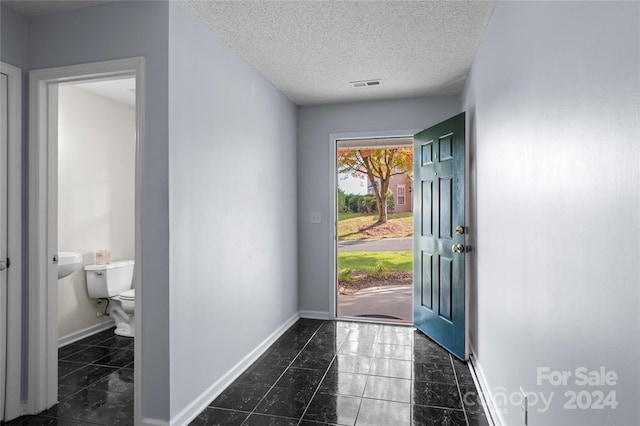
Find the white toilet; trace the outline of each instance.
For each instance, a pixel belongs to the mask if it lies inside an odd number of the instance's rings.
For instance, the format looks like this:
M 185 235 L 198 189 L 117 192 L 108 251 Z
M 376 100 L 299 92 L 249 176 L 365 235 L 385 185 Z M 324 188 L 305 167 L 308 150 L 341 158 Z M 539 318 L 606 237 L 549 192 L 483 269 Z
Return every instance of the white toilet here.
M 133 278 L 134 262 L 130 260 L 120 260 L 104 265 L 86 265 L 84 269 L 86 274 L 88 293 L 90 298 L 99 299 L 104 298 L 109 299 L 109 305 L 107 311 L 108 315 L 114 319 L 116 326 L 115 334 L 128 337 L 134 337 L 135 289 L 131 289 Z

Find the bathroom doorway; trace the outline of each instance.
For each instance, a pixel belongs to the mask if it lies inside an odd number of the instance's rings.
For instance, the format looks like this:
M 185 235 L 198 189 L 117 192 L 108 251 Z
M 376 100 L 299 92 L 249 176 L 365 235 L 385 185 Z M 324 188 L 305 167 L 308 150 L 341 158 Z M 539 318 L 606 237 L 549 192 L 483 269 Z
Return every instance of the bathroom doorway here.
M 137 300 L 142 299 L 141 234 L 141 176 L 144 104 L 143 57 L 31 71 L 30 194 L 30 269 L 29 273 L 30 299 L 29 369 L 29 413 L 37 413 L 58 403 L 58 347 L 93 336 L 110 338 L 112 322 L 103 315 L 104 309 L 87 296 L 83 265 L 95 263 L 95 251 L 106 248 L 119 258 L 128 258 L 136 262 L 134 280 Z M 69 275 L 59 279 L 59 258 L 62 251 L 81 253 L 81 265 Z M 133 369 L 129 377 L 136 377 L 134 395 L 139 395 L 141 365 L 137 362 L 126 366 Z M 75 359 L 67 359 L 70 351 L 59 350 L 68 368 L 74 367 L 73 362 L 82 363 L 85 357 L 80 353 Z M 142 335 L 138 333 L 131 358 L 139 359 Z M 140 303 L 135 304 L 135 328 L 141 330 Z M 61 369 L 60 377 L 68 373 L 67 369 Z M 134 406 L 139 407 L 140 399 L 135 398 Z M 140 412 L 136 409 L 136 424 Z M 114 348 L 101 348 L 107 352 Z
M 135 78 L 126 77 L 96 81 L 83 81 L 60 85 L 58 89 L 58 156 L 57 215 L 58 253 L 79 253 L 82 260 L 80 267 L 69 275 L 58 279 L 58 347 L 63 346 L 113 326 L 113 320 L 106 314 L 107 302 L 88 297 L 84 266 L 96 263 L 96 251 L 107 250 L 111 260 L 135 260 L 135 147 Z

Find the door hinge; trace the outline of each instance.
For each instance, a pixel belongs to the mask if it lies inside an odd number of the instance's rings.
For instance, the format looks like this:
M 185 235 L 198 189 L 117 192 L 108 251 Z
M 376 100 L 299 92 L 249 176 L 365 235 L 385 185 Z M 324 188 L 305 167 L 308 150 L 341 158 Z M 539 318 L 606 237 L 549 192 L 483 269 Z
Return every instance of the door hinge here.
M 10 259 L 11 258 L 7 258 L 6 261 L 6 268 L 9 268 L 11 264 Z
M 53 264 L 58 264 L 58 255 L 56 254 L 54 255 L 53 256 L 53 260 L 52 258 Z

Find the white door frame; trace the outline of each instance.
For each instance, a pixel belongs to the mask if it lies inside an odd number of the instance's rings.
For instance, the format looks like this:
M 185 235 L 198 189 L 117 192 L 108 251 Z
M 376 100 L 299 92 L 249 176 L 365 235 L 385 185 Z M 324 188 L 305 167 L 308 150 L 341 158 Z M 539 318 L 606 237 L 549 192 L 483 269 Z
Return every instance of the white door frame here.
M 329 319 L 337 319 L 337 237 L 338 233 L 337 228 L 338 219 L 337 212 L 337 144 L 338 140 L 370 139 L 383 138 L 401 138 L 412 137 L 423 129 L 406 129 L 404 130 L 376 131 L 363 132 L 333 133 L 329 134 L 329 162 L 330 166 L 329 183 L 329 217 L 332 230 L 329 234 L 330 260 L 330 281 L 329 304 Z
M 90 80 L 101 80 L 119 77 L 136 77 L 136 97 L 135 112 L 136 116 L 135 241 L 135 258 L 137 263 L 134 278 L 136 286 L 135 329 L 141 330 L 143 288 L 142 271 L 142 240 L 141 201 L 144 131 L 144 58 L 136 57 L 108 61 L 37 70 L 30 72 L 29 192 L 29 295 L 28 413 L 34 414 L 53 406 L 57 401 L 57 344 L 58 340 L 57 319 L 57 277 L 55 265 L 52 260 L 57 251 L 57 198 L 57 92 L 59 84 Z M 137 425 L 141 417 L 141 370 L 140 366 L 142 334 L 136 332 L 134 375 L 135 417 Z
M 2 167 L 8 166 L 7 199 L 8 208 L 7 225 L 7 256 L 10 260 L 10 266 L 6 271 L 6 298 L 0 310 L 6 313 L 6 322 L 0 320 L 0 327 L 5 327 L 6 346 L 6 354 L 0 354 L 0 362 L 4 363 L 1 386 L 3 390 L 0 395 L 3 399 L 4 413 L 0 414 L 0 420 L 4 420 L 2 414 L 7 419 L 18 417 L 22 411 L 21 397 L 22 385 L 21 381 L 22 331 L 21 321 L 22 309 L 22 245 L 21 188 L 22 178 L 21 174 L 22 148 L 22 70 L 6 63 L 0 61 L 0 73 L 7 75 L 8 85 L 7 91 L 8 99 L 8 147 L 7 158 L 8 164 L 3 164 Z

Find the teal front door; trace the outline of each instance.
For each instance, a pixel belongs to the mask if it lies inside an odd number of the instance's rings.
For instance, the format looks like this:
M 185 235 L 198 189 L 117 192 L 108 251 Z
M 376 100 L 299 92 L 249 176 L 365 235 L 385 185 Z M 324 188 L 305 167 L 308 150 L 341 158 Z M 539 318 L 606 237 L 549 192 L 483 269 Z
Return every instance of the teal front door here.
M 417 328 L 461 360 L 467 359 L 466 325 L 465 254 L 469 249 L 464 245 L 466 232 L 464 202 L 465 192 L 465 114 L 463 113 L 414 135 L 414 323 Z

